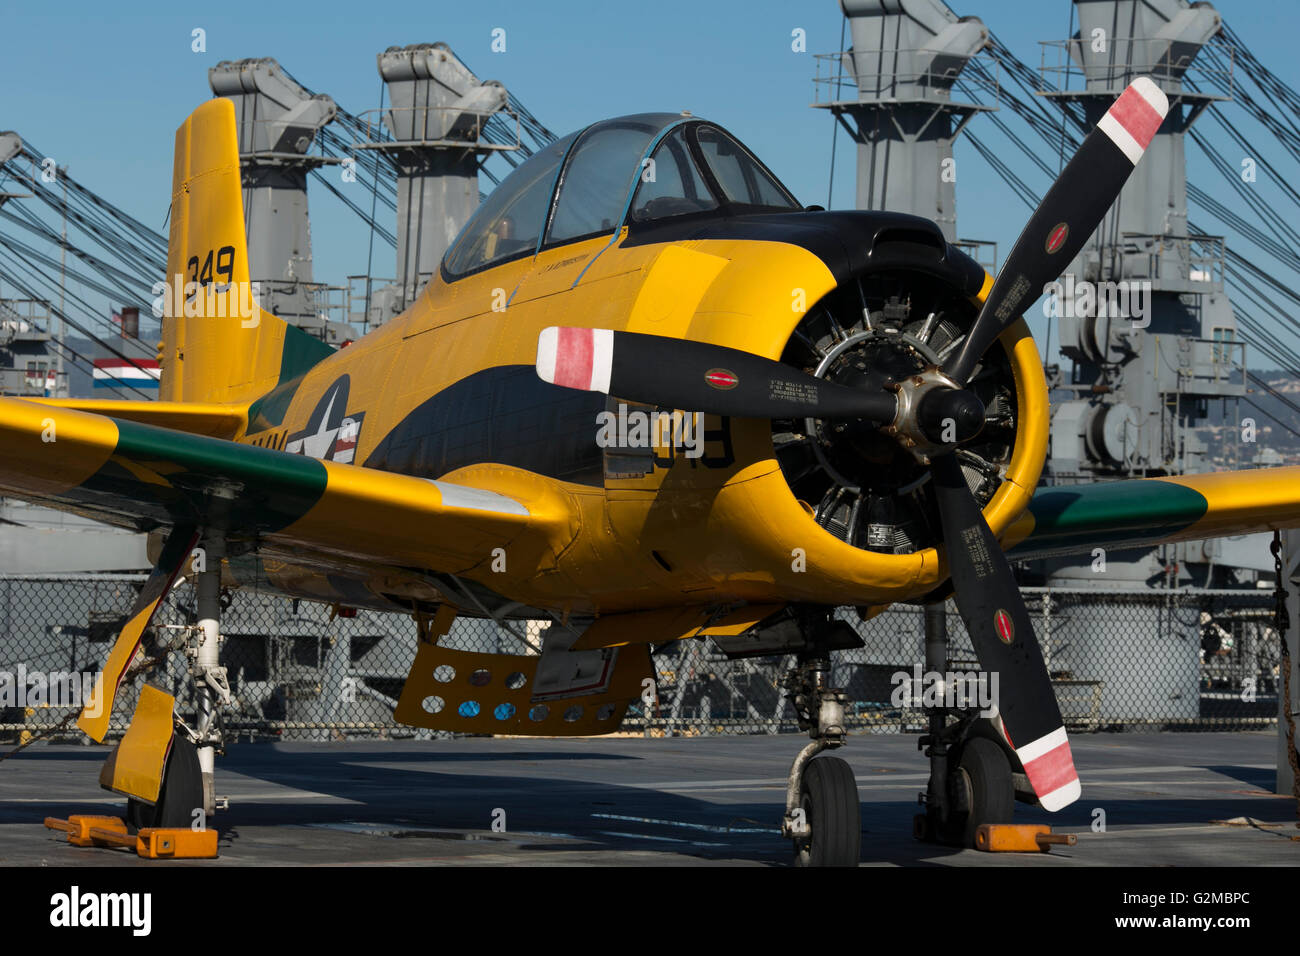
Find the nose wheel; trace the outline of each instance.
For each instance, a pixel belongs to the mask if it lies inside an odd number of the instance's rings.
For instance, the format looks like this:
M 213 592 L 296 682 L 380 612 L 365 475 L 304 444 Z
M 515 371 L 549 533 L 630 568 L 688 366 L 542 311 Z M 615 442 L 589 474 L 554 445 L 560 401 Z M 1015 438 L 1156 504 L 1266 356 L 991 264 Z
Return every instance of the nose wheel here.
M 794 836 L 794 864 L 800 867 L 851 867 L 859 864 L 861 827 L 859 796 L 854 775 L 849 764 L 839 757 L 823 756 L 808 762 L 802 777 L 799 804 L 805 825 L 803 834 Z
M 829 688 L 830 663 L 826 653 L 820 650 L 801 655 L 799 664 L 786 679 L 800 728 L 807 731 L 812 739 L 798 754 L 790 770 L 782 835 L 792 840 L 796 867 L 855 866 L 859 865 L 861 829 L 859 797 L 855 777 L 849 764 L 841 758 L 817 755 L 844 745 L 844 706 L 847 698 L 842 691 Z
M 975 847 L 975 832 L 982 824 L 1012 823 L 1014 804 L 1014 790 L 1010 764 L 1005 754 L 997 744 L 985 738 L 976 737 L 968 739 L 960 751 L 956 768 L 948 783 L 952 801 L 944 829 L 945 842 L 964 847 Z

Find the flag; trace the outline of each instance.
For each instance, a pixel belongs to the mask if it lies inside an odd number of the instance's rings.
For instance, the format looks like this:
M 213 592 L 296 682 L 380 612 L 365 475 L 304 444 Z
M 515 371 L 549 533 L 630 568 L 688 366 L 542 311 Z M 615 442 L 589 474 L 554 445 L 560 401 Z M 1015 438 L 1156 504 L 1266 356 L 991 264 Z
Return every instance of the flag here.
M 160 374 L 160 362 L 155 359 L 128 359 L 109 358 L 94 360 L 93 379 L 95 388 L 104 388 L 128 386 L 138 389 L 158 389 Z

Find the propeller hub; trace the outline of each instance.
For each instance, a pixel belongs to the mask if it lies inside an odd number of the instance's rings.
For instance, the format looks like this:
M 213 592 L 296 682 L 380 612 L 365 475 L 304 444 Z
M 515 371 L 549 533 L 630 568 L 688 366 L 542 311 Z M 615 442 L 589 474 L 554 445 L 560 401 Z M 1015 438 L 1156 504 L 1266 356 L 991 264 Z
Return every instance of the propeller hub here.
M 932 441 L 944 444 L 963 443 L 976 437 L 983 428 L 986 408 L 977 396 L 967 390 L 954 390 L 938 387 L 927 392 L 920 400 L 917 411 L 917 420 L 922 432 Z
M 932 455 L 975 438 L 984 427 L 986 410 L 982 401 L 937 367 L 931 366 L 900 381 L 893 386 L 897 393 L 897 412 L 893 421 L 884 431 L 892 435 L 922 463 L 929 464 Z

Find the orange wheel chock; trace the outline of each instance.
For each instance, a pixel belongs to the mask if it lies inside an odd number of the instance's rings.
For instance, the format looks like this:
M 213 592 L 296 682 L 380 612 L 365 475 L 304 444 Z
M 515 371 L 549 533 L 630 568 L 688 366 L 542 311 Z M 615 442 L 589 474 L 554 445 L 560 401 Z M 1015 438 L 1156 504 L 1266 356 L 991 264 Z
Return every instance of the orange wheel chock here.
M 128 832 L 126 825 L 120 818 L 107 816 L 89 815 L 72 815 L 66 820 L 54 818 L 45 818 L 44 825 L 48 828 L 67 833 L 67 842 L 75 846 L 86 847 L 98 845 L 90 834 L 91 829 L 117 833 L 124 835 Z
M 218 832 L 214 829 L 193 830 L 186 828 L 177 829 L 148 828 L 140 830 L 137 836 L 136 851 L 139 856 L 148 859 L 209 859 L 218 857 Z
M 1074 846 L 1078 842 L 1075 834 L 1053 834 L 1049 825 L 1012 824 L 983 824 L 976 830 L 975 848 L 987 852 L 1049 852 L 1052 845 Z
M 135 836 L 128 833 L 126 825 L 120 818 L 88 815 L 73 815 L 67 820 L 46 817 L 44 823 L 47 828 L 67 833 L 67 841 L 73 845 L 134 850 L 143 859 L 212 859 L 218 856 L 218 833 L 215 829 L 193 830 L 186 828 L 143 828 Z

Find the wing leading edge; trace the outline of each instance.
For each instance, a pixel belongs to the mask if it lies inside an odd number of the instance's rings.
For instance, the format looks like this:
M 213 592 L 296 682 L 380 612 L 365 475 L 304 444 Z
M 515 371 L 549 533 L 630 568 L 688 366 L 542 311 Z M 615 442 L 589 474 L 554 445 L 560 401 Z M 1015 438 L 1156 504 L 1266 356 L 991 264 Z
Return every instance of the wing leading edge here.
M 54 408 L 80 411 L 192 433 L 230 439 L 245 425 L 247 417 L 247 405 L 212 403 L 160 401 L 134 401 L 103 399 L 57 399 L 31 398 L 25 400 Z

